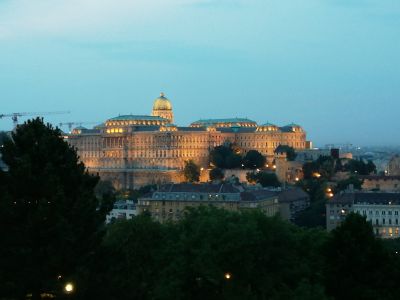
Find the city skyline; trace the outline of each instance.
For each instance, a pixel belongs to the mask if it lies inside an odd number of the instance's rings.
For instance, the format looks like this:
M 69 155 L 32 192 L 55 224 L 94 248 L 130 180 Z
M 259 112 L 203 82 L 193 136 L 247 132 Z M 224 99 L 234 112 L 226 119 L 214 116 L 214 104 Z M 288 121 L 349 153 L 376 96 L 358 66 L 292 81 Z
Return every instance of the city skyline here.
M 395 1 L 289 1 L 134 1 L 103 1 L 99 3 L 91 0 L 51 2 L 46 0 L 34 3 L 27 1 L 0 1 L 0 67 L 1 113 L 69 110 L 69 115 L 43 116 L 55 124 L 68 121 L 101 122 L 121 114 L 149 114 L 154 99 L 162 92 L 171 100 L 177 125 L 187 125 L 199 119 L 212 118 L 246 117 L 260 123 L 271 122 L 281 126 L 294 122 L 303 126 L 316 146 L 333 143 L 351 143 L 355 145 L 399 145 L 399 141 L 393 140 L 400 128 L 396 121 L 399 104 L 400 86 L 396 83 L 400 75 L 400 43 L 397 37 L 400 30 L 400 4 Z M 13 127 L 11 119 L 1 119 L 0 130 L 9 130 Z

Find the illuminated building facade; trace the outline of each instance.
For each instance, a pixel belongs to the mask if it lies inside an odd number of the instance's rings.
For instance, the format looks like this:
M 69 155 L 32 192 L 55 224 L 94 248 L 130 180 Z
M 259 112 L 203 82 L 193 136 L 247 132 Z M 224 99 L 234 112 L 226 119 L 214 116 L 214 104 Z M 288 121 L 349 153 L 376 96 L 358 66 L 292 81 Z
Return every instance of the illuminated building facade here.
M 352 212 L 357 213 L 365 217 L 367 221 L 371 223 L 375 235 L 382 238 L 400 238 L 400 193 L 378 192 L 360 192 L 348 191 L 336 195 L 326 203 L 326 220 L 327 230 L 330 231 L 339 226 L 345 219 L 348 214 Z
M 209 152 L 216 146 L 226 143 L 232 143 L 244 154 L 250 150 L 256 150 L 263 154 L 271 162 L 274 158 L 274 150 L 280 145 L 289 145 L 296 149 L 306 149 L 310 143 L 306 141 L 306 133 L 300 125 L 292 124 L 281 127 L 268 123 L 259 125 L 254 121 L 242 118 L 199 120 L 185 127 L 173 125 L 174 117 L 171 103 L 162 93 L 159 98 L 155 99 L 151 115 L 123 115 L 108 119 L 105 123 L 90 129 L 79 127 L 74 129 L 67 137 L 68 142 L 77 148 L 80 157 L 90 172 L 99 173 L 103 179 L 111 180 L 117 188 L 133 188 L 151 183 L 181 182 L 185 161 L 192 160 L 197 164 L 206 169 L 209 165 Z

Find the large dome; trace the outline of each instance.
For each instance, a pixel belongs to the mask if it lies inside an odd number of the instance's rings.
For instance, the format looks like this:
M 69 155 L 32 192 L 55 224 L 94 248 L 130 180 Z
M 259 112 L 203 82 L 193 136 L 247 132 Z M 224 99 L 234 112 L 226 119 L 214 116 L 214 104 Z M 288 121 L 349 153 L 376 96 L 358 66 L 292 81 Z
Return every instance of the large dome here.
M 172 106 L 170 102 L 164 95 L 164 93 L 161 93 L 159 97 L 154 101 L 153 110 L 172 110 Z

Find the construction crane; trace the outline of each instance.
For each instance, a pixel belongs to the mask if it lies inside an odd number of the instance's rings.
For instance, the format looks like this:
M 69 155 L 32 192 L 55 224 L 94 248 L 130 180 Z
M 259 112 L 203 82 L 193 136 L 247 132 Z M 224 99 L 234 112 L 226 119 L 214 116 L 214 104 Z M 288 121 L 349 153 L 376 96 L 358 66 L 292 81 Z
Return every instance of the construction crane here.
M 67 111 L 54 111 L 52 112 L 23 112 L 7 114 L 0 114 L 0 119 L 8 117 L 12 117 L 11 118 L 13 122 L 14 128 L 18 125 L 18 118 L 24 116 L 41 116 L 46 115 L 63 114 L 67 114 L 71 112 Z
M 98 124 L 101 122 L 63 122 L 58 124 L 60 128 L 63 126 L 68 126 L 69 132 L 71 132 L 73 126 L 82 126 L 84 124 Z

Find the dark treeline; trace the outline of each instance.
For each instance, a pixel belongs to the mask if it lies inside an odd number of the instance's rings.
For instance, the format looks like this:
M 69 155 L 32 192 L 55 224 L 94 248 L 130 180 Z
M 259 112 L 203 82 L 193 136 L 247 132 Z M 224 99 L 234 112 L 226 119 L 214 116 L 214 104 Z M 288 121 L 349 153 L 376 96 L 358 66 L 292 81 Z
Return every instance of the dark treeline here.
M 400 260 L 396 252 L 399 246 L 393 242 L 386 248 L 385 242 L 374 237 L 371 226 L 362 216 L 351 214 L 341 227 L 329 234 L 321 230 L 302 229 L 276 218 L 269 218 L 258 212 L 235 213 L 210 207 L 201 207 L 190 211 L 181 222 L 173 224 L 162 224 L 152 221 L 151 217 L 143 215 L 129 221 L 121 221 L 110 226 L 100 249 L 79 277 L 81 299 L 108 299 L 397 299 L 400 288 L 397 283 L 400 278 Z M 230 279 L 225 278 L 226 274 L 230 274 Z

